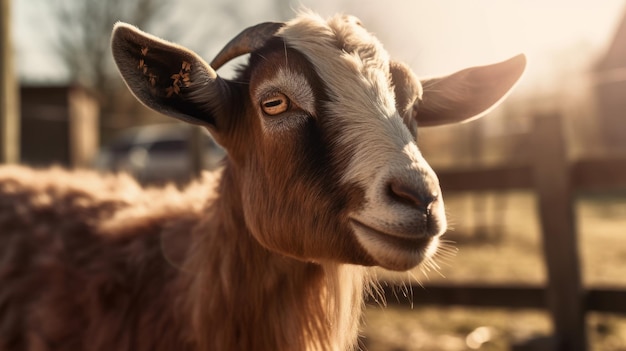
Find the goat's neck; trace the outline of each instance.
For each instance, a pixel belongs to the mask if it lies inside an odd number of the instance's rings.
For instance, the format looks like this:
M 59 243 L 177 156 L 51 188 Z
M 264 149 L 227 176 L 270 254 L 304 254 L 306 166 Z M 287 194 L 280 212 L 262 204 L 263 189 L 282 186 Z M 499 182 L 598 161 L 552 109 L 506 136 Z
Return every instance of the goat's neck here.
M 254 239 L 245 224 L 242 211 L 240 189 L 232 171 L 227 167 L 224 171 L 219 189 L 220 195 L 217 201 L 208 208 L 209 215 L 205 222 L 197 228 L 195 248 L 199 254 L 192 254 L 192 269 L 197 272 L 191 285 L 190 300 L 197 335 L 207 336 L 204 340 L 198 341 L 202 349 L 229 350 L 345 350 L 356 341 L 362 304 L 364 273 L 362 268 L 335 264 L 319 264 L 300 261 L 268 251 Z

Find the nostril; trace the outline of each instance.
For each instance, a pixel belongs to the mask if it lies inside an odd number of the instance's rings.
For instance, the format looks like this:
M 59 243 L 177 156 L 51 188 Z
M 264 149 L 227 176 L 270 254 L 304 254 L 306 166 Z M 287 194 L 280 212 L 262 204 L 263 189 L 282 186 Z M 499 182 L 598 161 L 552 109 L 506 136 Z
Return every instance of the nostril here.
M 412 186 L 402 182 L 392 180 L 389 184 L 389 192 L 392 199 L 399 202 L 415 207 L 426 213 L 429 211 L 431 205 L 437 198 L 437 194 L 421 190 L 414 186 Z

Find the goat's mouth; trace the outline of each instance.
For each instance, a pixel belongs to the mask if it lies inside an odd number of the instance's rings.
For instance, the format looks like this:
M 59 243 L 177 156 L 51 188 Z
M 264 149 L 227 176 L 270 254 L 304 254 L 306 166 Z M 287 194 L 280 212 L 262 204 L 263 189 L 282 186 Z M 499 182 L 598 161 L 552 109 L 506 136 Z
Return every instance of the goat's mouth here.
M 359 242 L 381 267 L 392 270 L 401 271 L 410 269 L 418 265 L 425 259 L 433 255 L 436 250 L 439 240 L 439 235 L 434 236 L 426 233 L 419 233 L 411 235 L 390 230 L 379 229 L 351 217 L 350 221 L 356 237 Z

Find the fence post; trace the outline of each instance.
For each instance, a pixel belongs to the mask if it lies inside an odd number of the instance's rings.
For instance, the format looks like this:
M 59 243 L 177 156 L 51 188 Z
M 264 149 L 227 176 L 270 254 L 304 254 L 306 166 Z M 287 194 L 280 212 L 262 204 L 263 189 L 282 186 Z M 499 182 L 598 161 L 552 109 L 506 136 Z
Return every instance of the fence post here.
M 201 174 L 204 167 L 204 157 L 203 136 L 203 131 L 201 127 L 197 126 L 192 126 L 189 132 L 190 133 L 189 138 L 189 155 L 188 155 L 190 162 L 190 173 L 191 179 L 197 179 Z
M 557 351 L 587 351 L 587 341 L 585 327 L 584 295 L 582 289 L 573 203 L 572 186 L 567 156 L 566 143 L 561 125 L 561 117 L 556 114 L 535 116 L 533 132 L 530 138 L 533 160 L 533 178 L 538 200 L 544 255 L 548 279 L 546 291 L 547 304 L 552 317 Z
M 20 158 L 19 141 L 20 132 L 19 119 L 19 88 L 15 76 L 13 61 L 13 50 L 11 36 L 11 23 L 10 19 L 11 15 L 11 0 L 0 0 L 0 163 L 14 163 L 18 162 Z
M 69 160 L 71 166 L 77 168 L 90 166 L 93 159 L 97 152 L 99 144 L 99 105 L 96 99 L 84 88 L 77 86 L 69 88 L 67 100 L 68 104 L 69 144 L 70 155 Z

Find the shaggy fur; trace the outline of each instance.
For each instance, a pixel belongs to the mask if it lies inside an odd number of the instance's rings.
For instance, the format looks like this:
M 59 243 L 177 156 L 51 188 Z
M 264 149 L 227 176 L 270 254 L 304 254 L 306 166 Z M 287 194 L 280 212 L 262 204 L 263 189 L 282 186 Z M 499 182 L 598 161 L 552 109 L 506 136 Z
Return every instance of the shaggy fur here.
M 25 168 L 5 166 L 0 171 L 0 350 L 179 350 L 192 349 L 193 341 L 184 335 L 189 332 L 184 323 L 182 292 L 189 285 L 181 277 L 179 270 L 170 263 L 163 251 L 164 244 L 175 244 L 180 247 L 168 249 L 185 251 L 188 245 L 189 235 L 206 203 L 215 197 L 210 185 L 215 181 L 207 175 L 204 186 L 191 186 L 184 194 L 173 188 L 143 191 L 130 177 L 104 177 L 88 172 L 69 173 L 63 170 L 37 171 Z M 172 258 L 180 252 L 171 252 Z
M 127 176 L 102 176 L 89 172 L 69 172 L 59 169 L 39 171 L 17 166 L 0 167 L 0 245 L 1 250 L 0 288 L 0 350 L 276 350 L 276 345 L 284 345 L 285 349 L 310 350 L 346 349 L 354 340 L 358 318 L 354 311 L 361 308 L 363 279 L 357 267 L 332 268 L 273 255 L 248 238 L 239 213 L 224 213 L 224 208 L 233 208 L 227 195 L 214 207 L 215 187 L 220 176 L 209 174 L 180 192 L 174 186 L 163 189 L 143 189 Z M 195 336 L 208 333 L 214 337 L 207 339 Z M 186 327 L 192 319 L 197 330 Z

